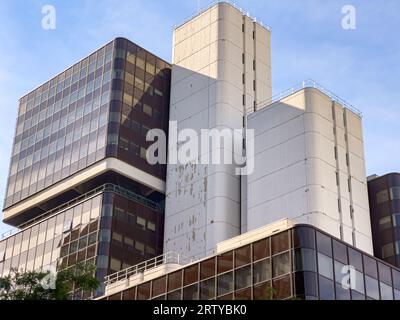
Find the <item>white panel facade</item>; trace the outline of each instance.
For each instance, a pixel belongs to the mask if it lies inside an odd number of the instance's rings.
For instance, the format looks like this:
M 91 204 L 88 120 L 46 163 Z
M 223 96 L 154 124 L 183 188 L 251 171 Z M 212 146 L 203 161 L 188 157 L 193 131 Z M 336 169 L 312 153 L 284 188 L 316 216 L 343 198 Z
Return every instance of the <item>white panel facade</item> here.
M 255 166 L 254 173 L 248 176 L 247 215 L 247 230 L 253 230 L 279 219 L 289 218 L 296 223 L 309 223 L 367 252 L 372 254 L 372 243 L 365 170 L 361 120 L 359 116 L 335 102 L 331 98 L 315 88 L 305 88 L 253 114 L 248 117 L 248 128 L 255 129 Z
M 262 92 L 262 98 L 271 98 L 270 38 L 268 30 L 258 24 L 228 3 L 219 3 L 175 29 L 174 33 L 172 78 L 170 112 L 170 120 L 178 122 L 178 131 L 188 128 L 196 130 L 217 128 L 242 129 L 244 115 L 255 110 L 257 92 Z M 217 243 L 240 234 L 241 229 L 246 229 L 246 210 L 240 210 L 245 202 L 246 194 L 241 177 L 235 174 L 236 165 L 168 164 L 167 175 L 164 250 L 180 252 L 189 257 L 200 258 L 213 252 Z M 225 146 L 221 150 L 233 153 L 231 147 Z M 211 145 L 209 150 L 201 150 L 200 154 L 209 153 L 212 149 Z

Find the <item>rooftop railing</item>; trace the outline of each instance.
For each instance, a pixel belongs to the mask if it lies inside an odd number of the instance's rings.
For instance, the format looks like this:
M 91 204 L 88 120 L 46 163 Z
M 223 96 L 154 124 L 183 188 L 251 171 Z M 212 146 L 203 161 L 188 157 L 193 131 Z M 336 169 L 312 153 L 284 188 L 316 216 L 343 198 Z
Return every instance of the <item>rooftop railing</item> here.
M 176 252 L 168 252 L 161 255 L 148 260 L 143 262 L 120 271 L 116 272 L 105 277 L 105 281 L 104 282 L 106 286 L 116 282 L 128 279 L 134 276 L 149 270 L 165 264 L 172 264 L 185 265 L 191 263 L 193 259 L 190 259 Z
M 264 100 L 257 104 L 258 107 L 263 106 L 268 106 L 289 96 L 305 88 L 315 88 L 322 92 L 328 96 L 334 101 L 338 102 L 340 104 L 345 108 L 348 109 L 362 118 L 362 112 L 346 101 L 330 91 L 312 79 L 308 79 L 296 85 L 295 86 L 275 95 L 270 99 Z
M 262 21 L 256 19 L 258 18 L 254 17 L 251 17 L 250 13 L 237 6 L 236 2 L 231 0 L 215 0 L 211 1 L 206 5 L 200 6 L 200 1 L 198 0 L 198 3 L 197 12 L 193 14 L 177 25 L 174 26 L 174 30 L 180 27 L 197 16 L 203 13 L 215 5 L 219 3 L 226 3 L 230 4 L 237 9 L 243 14 L 248 16 L 250 18 L 255 22 L 257 22 L 263 27 L 270 31 L 271 30 L 270 26 L 266 25 L 264 25 Z

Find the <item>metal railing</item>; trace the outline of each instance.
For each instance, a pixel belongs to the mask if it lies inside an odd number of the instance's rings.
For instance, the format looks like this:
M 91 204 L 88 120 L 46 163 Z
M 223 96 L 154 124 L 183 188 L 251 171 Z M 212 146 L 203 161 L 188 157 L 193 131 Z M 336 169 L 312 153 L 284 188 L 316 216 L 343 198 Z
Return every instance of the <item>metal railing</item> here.
M 201 14 L 209 9 L 215 5 L 219 3 L 227 3 L 231 5 L 237 9 L 243 14 L 248 16 L 250 18 L 255 22 L 257 22 L 262 26 L 268 30 L 270 31 L 271 30 L 270 26 L 266 25 L 264 25 L 262 21 L 258 20 L 257 19 L 256 17 L 252 17 L 249 12 L 244 11 L 242 8 L 238 7 L 235 1 L 231 0 L 214 0 L 207 3 L 209 4 L 206 5 L 198 6 L 196 13 L 193 14 L 189 17 L 185 19 L 180 23 L 174 26 L 174 30 L 180 27 L 197 16 Z
M 305 88 L 315 88 L 322 92 L 328 96 L 334 101 L 338 102 L 340 104 L 345 108 L 348 109 L 362 118 L 362 112 L 346 101 L 330 91 L 312 79 L 308 79 L 299 84 L 280 93 L 273 96 L 269 99 L 262 101 L 256 105 L 257 107 L 270 105 L 287 97 Z
M 176 252 L 168 252 L 161 255 L 153 258 L 143 262 L 120 271 L 116 272 L 105 277 L 105 281 L 104 282 L 106 286 L 119 281 L 125 280 L 131 277 L 164 264 L 170 264 L 168 263 L 183 265 L 181 266 L 191 263 L 193 259 L 190 259 Z
M 2 240 L 12 235 L 21 231 L 46 217 L 52 216 L 69 207 L 77 204 L 81 202 L 104 192 L 114 192 L 126 197 L 134 201 L 144 205 L 156 211 L 163 212 L 163 209 L 161 205 L 157 203 L 120 186 L 111 183 L 107 183 L 67 202 L 55 208 L 45 212 L 19 225 L 17 229 L 13 229 L 6 232 L 1 235 L 0 240 Z

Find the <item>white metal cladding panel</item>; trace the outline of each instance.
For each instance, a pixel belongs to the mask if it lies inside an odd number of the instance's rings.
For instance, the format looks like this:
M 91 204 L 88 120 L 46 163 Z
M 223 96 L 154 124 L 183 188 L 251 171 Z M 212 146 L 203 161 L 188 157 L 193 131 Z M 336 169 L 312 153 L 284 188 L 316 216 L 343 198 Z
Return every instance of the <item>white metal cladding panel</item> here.
M 320 159 L 316 158 L 310 158 L 306 160 L 307 178 L 307 184 L 312 185 L 316 185 L 321 186 L 322 189 L 326 189 L 337 194 L 338 187 L 336 183 L 336 169 L 335 167 Z
M 247 232 L 248 228 L 248 212 L 247 214 L 248 208 L 248 201 L 247 197 L 248 193 L 248 185 L 247 176 L 242 176 L 241 179 L 241 204 L 240 202 L 241 208 L 241 220 L 240 218 L 241 226 L 241 233 L 243 233 Z
M 349 154 L 349 158 L 351 171 L 351 176 L 358 180 L 359 181 L 367 183 L 366 182 L 365 163 L 364 159 L 357 156 L 350 152 Z
M 215 62 L 223 56 L 225 61 L 227 61 L 237 66 L 238 67 L 242 67 L 242 55 L 243 49 L 235 44 L 229 41 L 218 41 L 210 45 L 210 50 L 209 63 Z
M 281 170 L 276 172 L 274 172 L 255 181 L 250 182 L 248 187 L 249 195 L 249 208 L 261 205 L 266 202 L 271 201 L 286 194 L 305 187 L 307 183 L 305 171 L 305 167 L 303 162 L 299 162 Z
M 349 151 L 357 156 L 361 158 L 364 158 L 364 146 L 363 141 L 357 138 L 350 134 L 349 136 L 348 134 L 348 141 Z
M 344 199 L 350 200 L 350 194 L 348 186 L 348 177 L 347 172 L 340 171 L 339 174 L 340 189 L 341 197 Z
M 355 229 L 359 232 L 365 234 L 365 235 L 370 237 L 371 236 L 371 232 L 370 217 L 369 210 L 362 208 L 356 205 L 354 205 L 354 213 L 353 213 L 355 225 Z
M 330 217 L 326 215 L 323 215 L 319 212 L 311 212 L 308 214 L 303 215 L 292 219 L 295 223 L 304 223 L 312 225 L 332 235 L 332 236 L 340 238 L 340 222 L 337 220 Z
M 355 233 L 356 243 L 355 242 L 356 247 L 369 254 L 373 255 L 373 246 L 372 242 L 371 237 L 362 233 L 356 231 Z
M 308 131 L 320 134 L 333 143 L 335 138 L 333 132 L 333 122 L 330 120 L 325 118 L 318 114 L 306 112 L 304 115 L 304 123 L 305 131 Z
M 343 197 L 341 197 L 341 203 L 342 213 L 341 211 L 342 219 L 342 223 L 347 226 L 352 227 L 352 220 L 350 210 L 350 200 Z
M 239 89 L 228 82 L 224 81 L 217 81 L 210 86 L 209 97 L 210 104 L 219 103 L 225 103 L 229 104 L 240 113 L 243 114 L 242 101 L 242 91 L 238 90 Z
M 236 63 L 231 62 L 224 59 L 219 62 L 218 66 L 218 70 L 217 79 L 220 79 L 225 81 L 231 84 L 236 87 L 236 89 L 240 90 L 242 93 L 243 85 L 242 78 L 243 70 L 243 66 Z M 241 101 L 235 103 L 241 105 Z
M 321 188 L 321 186 L 315 185 L 309 185 L 307 193 L 308 201 L 308 212 L 318 212 L 322 218 L 322 216 L 327 216 L 334 220 L 340 221 L 338 206 L 338 197 L 337 192 L 333 192 L 326 189 Z
M 318 158 L 326 162 L 333 167 L 337 166 L 334 153 L 334 142 L 326 138 L 317 132 L 305 132 L 306 150 L 306 157 L 308 158 L 312 157 L 313 158 Z
M 176 237 L 169 239 L 164 236 L 164 250 L 165 252 L 173 250 L 186 256 L 190 258 L 199 255 L 205 256 L 206 252 L 207 240 L 206 242 L 207 234 L 207 227 L 203 226 L 202 228 L 196 229 L 191 228 L 186 231 L 188 232 L 182 232 L 178 231 L 174 236 Z
M 337 145 L 345 149 L 347 148 L 347 144 L 345 138 L 345 132 L 344 128 L 339 128 L 341 127 L 336 126 L 336 137 Z
M 258 154 L 266 150 L 285 142 L 290 140 L 304 133 L 304 126 L 303 115 L 300 115 L 286 122 L 279 126 L 272 128 L 267 131 L 261 132 L 255 137 L 254 141 L 254 145 L 255 153 Z
M 250 182 L 259 179 L 264 176 L 273 172 L 284 169 L 298 162 L 304 162 L 305 157 L 304 144 L 304 136 L 301 135 L 264 151 L 256 155 L 254 159 L 254 172 L 248 176 Z
M 343 236 L 343 241 L 344 241 L 352 245 L 353 245 L 353 230 L 351 225 L 342 224 Z
M 367 210 L 369 210 L 368 194 L 367 185 L 366 183 L 363 183 L 354 179 L 352 179 L 352 192 L 353 202 L 359 206 Z
M 363 136 L 361 118 L 357 115 L 347 109 L 345 109 L 347 128 L 349 133 L 360 140 L 363 140 Z
M 200 91 L 209 87 L 210 83 L 210 78 L 205 75 L 197 73 L 193 73 L 181 81 L 176 82 L 172 87 L 171 92 L 171 102 L 173 105 L 181 101 L 190 97 L 196 93 Z M 181 67 L 174 66 L 172 70 L 172 74 L 177 73 L 186 73 Z
M 250 193 L 249 191 L 248 223 L 248 231 L 256 229 L 265 225 L 284 218 L 294 219 L 300 215 L 307 212 L 307 196 L 305 192 L 305 187 L 291 192 L 265 202 L 257 206 L 253 207 L 250 206 Z
M 347 151 L 346 147 L 338 146 L 337 146 L 338 164 L 338 168 L 340 172 L 348 173 L 348 170 L 346 156 Z M 333 150 L 332 152 L 334 152 Z
M 344 116 L 344 110 L 342 105 L 336 102 L 334 102 L 334 107 L 335 119 L 336 127 L 339 128 L 344 129 L 344 119 L 343 114 Z
M 330 98 L 318 90 L 313 88 L 304 88 L 306 100 L 306 108 L 307 112 L 312 112 L 318 114 L 328 120 L 333 122 L 332 113 L 332 102 Z
M 302 94 L 296 94 L 295 99 L 290 99 L 290 102 L 287 98 L 284 102 L 277 102 L 268 107 L 263 109 L 256 113 L 252 114 L 248 117 L 248 128 L 256 130 L 255 131 L 256 136 L 263 132 L 279 126 L 286 122 L 303 114 L 304 112 L 304 97 Z
M 205 204 L 206 203 L 202 202 L 198 204 L 185 211 L 177 212 L 170 216 L 166 219 L 164 228 L 165 240 L 169 242 L 173 239 L 192 230 L 198 230 L 202 228 L 206 225 L 207 217 L 204 213 L 206 208 Z

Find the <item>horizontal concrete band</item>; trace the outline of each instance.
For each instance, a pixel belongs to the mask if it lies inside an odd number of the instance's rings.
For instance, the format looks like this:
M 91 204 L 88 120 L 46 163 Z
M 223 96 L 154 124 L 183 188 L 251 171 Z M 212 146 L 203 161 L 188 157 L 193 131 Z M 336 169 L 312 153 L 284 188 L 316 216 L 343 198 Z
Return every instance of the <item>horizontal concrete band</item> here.
M 29 209 L 42 203 L 47 200 L 59 195 L 68 190 L 108 171 L 114 171 L 128 178 L 138 182 L 161 193 L 165 193 L 165 181 L 162 180 L 154 176 L 115 158 L 107 158 L 86 168 L 79 172 L 59 182 L 44 190 L 39 192 L 9 208 L 3 211 L 3 220 L 8 220 Z

